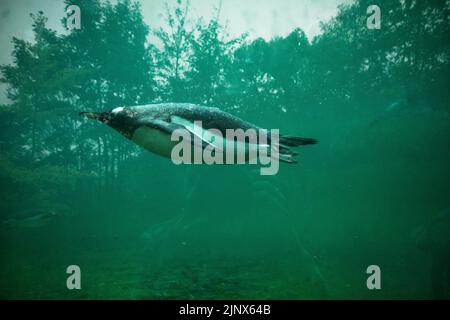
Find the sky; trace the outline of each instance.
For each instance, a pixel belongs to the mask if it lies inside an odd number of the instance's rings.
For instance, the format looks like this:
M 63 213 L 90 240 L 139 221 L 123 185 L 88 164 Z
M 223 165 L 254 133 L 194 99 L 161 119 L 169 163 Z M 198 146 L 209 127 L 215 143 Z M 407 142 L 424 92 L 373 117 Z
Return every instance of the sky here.
M 328 20 L 337 14 L 338 4 L 351 2 L 351 0 L 208 0 L 191 0 L 191 19 L 202 17 L 206 20 L 212 17 L 221 3 L 220 19 L 227 27 L 231 37 L 235 37 L 247 32 L 250 39 L 262 37 L 268 40 L 275 36 L 283 36 L 289 34 L 293 29 L 300 27 L 310 39 L 320 33 L 320 22 Z M 63 0 L 0 0 L 0 64 L 11 63 L 11 40 L 13 36 L 32 41 L 31 19 L 30 14 L 42 10 L 48 18 L 48 27 L 62 32 L 61 19 L 65 14 L 64 10 L 65 6 Z M 172 6 L 176 0 L 140 0 L 144 19 L 151 28 L 157 28 L 163 23 L 164 5 L 167 1 Z M 3 84 L 0 88 L 0 105 L 8 102 L 5 93 L 5 88 Z M 81 11 L 81 25 L 83 16 Z

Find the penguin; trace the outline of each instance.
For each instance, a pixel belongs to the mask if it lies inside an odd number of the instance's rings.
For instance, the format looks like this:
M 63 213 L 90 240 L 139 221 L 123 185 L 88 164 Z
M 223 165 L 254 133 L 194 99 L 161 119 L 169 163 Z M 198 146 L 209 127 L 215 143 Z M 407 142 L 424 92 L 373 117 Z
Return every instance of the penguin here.
M 136 106 L 122 107 L 117 107 L 105 112 L 80 112 L 80 116 L 99 121 L 114 129 L 133 142 L 151 152 L 170 159 L 172 150 L 177 143 L 171 139 L 172 133 L 178 129 L 186 129 L 192 136 L 197 135 L 201 144 L 195 147 L 205 148 L 209 145 L 217 145 L 221 138 L 226 136 L 227 129 L 236 130 L 240 129 L 244 131 L 251 129 L 258 133 L 262 128 L 217 108 L 185 103 L 161 103 Z M 316 139 L 285 135 L 280 135 L 277 147 L 279 152 L 279 160 L 288 163 L 296 163 L 294 156 L 299 154 L 295 151 L 289 148 L 319 143 Z M 271 147 L 271 140 L 268 134 L 267 145 Z M 248 142 L 244 142 L 248 152 L 249 147 Z M 197 124 L 201 120 L 200 132 Z M 212 133 L 219 132 L 222 136 Z

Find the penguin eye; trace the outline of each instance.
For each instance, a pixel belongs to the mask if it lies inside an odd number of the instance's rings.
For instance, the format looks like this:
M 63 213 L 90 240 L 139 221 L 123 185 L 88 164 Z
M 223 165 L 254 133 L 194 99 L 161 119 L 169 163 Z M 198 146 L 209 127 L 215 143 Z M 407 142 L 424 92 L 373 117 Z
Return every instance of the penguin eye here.
M 120 112 L 124 110 L 124 108 L 122 107 L 118 107 L 116 108 L 112 110 L 111 109 L 110 116 L 109 118 L 111 119 L 114 119 Z

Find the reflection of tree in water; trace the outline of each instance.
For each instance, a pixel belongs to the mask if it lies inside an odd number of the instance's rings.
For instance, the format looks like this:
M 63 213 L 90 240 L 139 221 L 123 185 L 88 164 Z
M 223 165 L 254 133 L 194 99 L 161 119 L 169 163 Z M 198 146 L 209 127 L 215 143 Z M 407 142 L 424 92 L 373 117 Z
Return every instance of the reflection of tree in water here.
M 252 293 L 265 297 L 276 297 L 284 294 L 284 297 L 297 298 L 324 295 L 324 285 L 319 271 L 313 259 L 302 244 L 289 215 L 289 199 L 284 195 L 282 185 L 276 176 L 259 176 L 259 170 L 251 170 L 247 167 L 226 167 L 192 168 L 186 177 L 191 184 L 186 193 L 185 205 L 175 217 L 148 229 L 142 236 L 147 246 L 148 251 L 143 272 L 143 286 L 157 296 L 164 297 L 204 298 L 243 295 Z M 282 292 L 277 292 L 277 283 L 283 283 Z

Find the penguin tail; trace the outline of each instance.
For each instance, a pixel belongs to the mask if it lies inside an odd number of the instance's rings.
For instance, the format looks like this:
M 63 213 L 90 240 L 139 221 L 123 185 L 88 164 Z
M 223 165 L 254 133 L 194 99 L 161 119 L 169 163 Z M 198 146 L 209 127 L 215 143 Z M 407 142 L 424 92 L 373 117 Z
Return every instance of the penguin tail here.
M 305 145 L 317 144 L 318 140 L 311 138 L 305 138 L 293 136 L 284 135 L 280 137 L 280 143 L 285 145 L 288 146 L 295 147 Z
M 297 163 L 297 161 L 294 157 L 294 155 L 290 154 L 286 154 L 280 153 L 279 156 L 279 160 L 282 162 L 293 164 Z
M 287 147 L 283 145 L 279 144 L 280 145 L 274 146 L 278 153 L 278 157 L 279 161 L 293 164 L 293 163 L 297 163 L 297 161 L 294 157 L 298 155 L 298 152 L 291 150 Z
M 296 156 L 299 154 L 297 151 L 289 149 L 290 148 L 284 145 L 280 144 L 279 143 L 278 149 L 280 154 L 285 154 L 289 155 Z
M 298 152 L 290 149 L 289 147 L 295 147 L 305 145 L 317 144 L 318 140 L 311 138 L 305 138 L 293 136 L 284 136 L 284 135 L 280 137 L 279 143 L 276 147 L 279 153 L 277 158 L 282 162 L 293 164 L 298 162 L 294 156 L 298 156 Z

